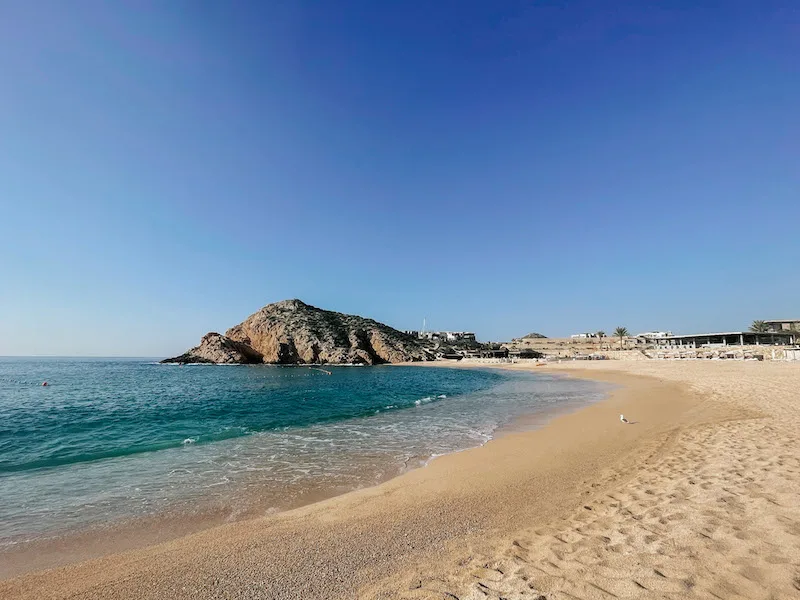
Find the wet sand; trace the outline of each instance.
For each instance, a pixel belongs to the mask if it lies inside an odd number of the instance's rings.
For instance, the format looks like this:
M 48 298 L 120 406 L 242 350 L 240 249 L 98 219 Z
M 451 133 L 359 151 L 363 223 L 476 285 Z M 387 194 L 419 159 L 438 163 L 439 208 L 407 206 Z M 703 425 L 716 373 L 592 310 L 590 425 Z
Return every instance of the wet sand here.
M 506 435 L 482 447 L 441 458 L 384 484 L 269 517 L 229 524 L 158 545 L 0 582 L 0 598 L 514 598 L 707 597 L 788 598 L 800 595 L 800 507 L 800 452 L 798 448 L 800 365 L 732 362 L 615 362 L 561 365 L 564 371 L 624 385 L 607 400 L 553 420 L 540 430 Z M 634 418 L 636 425 L 619 424 L 620 411 Z

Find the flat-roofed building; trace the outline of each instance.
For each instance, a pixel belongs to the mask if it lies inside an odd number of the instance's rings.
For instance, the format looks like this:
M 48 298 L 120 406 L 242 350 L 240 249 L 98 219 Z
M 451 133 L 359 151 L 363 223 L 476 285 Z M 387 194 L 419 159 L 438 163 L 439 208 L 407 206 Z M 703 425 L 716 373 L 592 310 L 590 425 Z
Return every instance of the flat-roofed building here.
M 405 330 L 403 333 L 419 339 L 434 340 L 443 340 L 451 342 L 456 341 L 476 341 L 476 335 L 474 332 L 462 331 L 427 331 Z
M 743 332 L 728 332 L 682 335 L 674 335 L 649 340 L 658 347 L 687 347 L 691 348 L 739 345 L 791 345 L 795 343 L 796 334 L 790 331 L 774 332 Z
M 449 331 L 444 332 L 440 332 L 440 335 L 445 335 L 448 341 L 475 341 L 476 337 L 474 332 L 458 331 L 453 332 Z
M 800 331 L 800 319 L 791 319 L 787 320 L 768 320 L 764 321 L 770 332 L 796 331 Z
M 673 335 L 671 331 L 652 331 L 650 332 L 639 333 L 636 337 L 639 337 L 647 339 L 660 338 L 665 338 Z

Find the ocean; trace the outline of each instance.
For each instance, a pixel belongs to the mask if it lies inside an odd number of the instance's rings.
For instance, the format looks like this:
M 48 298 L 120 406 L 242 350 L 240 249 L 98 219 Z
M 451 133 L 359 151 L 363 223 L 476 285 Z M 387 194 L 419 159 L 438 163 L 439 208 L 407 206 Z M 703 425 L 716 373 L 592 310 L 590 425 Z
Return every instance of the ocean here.
M 0 551 L 73 533 L 166 516 L 177 518 L 213 513 L 225 521 L 267 514 L 317 499 L 375 484 L 414 468 L 424 466 L 432 457 L 481 445 L 524 414 L 562 412 L 602 398 L 607 388 L 599 384 L 544 374 L 493 370 L 416 367 L 316 367 L 165 365 L 146 359 L 0 358 Z

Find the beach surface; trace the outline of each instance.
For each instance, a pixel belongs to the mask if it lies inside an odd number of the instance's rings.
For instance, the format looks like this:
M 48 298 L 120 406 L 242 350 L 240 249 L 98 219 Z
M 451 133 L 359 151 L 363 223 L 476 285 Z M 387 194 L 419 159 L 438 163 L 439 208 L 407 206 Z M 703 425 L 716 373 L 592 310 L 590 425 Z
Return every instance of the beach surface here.
M 0 598 L 86 598 L 456 598 L 462 600 L 484 598 L 799 598 L 800 590 L 800 364 L 721 361 L 600 361 L 554 365 L 560 373 L 621 384 L 608 399 L 555 419 L 538 430 L 507 434 L 483 446 L 434 460 L 429 465 L 382 484 L 277 515 L 229 524 L 154 546 L 1 581 Z M 624 413 L 634 424 L 620 424 L 619 413 Z M 510 368 L 541 368 L 517 364 Z

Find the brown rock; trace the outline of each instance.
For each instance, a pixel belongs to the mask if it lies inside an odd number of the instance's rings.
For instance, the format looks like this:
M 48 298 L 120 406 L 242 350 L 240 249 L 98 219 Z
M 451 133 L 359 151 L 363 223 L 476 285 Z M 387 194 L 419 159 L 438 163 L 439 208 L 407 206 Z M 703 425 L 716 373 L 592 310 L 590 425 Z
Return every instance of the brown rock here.
M 240 324 L 228 330 L 225 335 L 207 334 L 200 345 L 181 356 L 163 362 L 260 362 L 280 364 L 310 364 L 320 363 L 343 364 L 377 364 L 426 360 L 428 356 L 417 339 L 374 320 L 320 309 L 294 299 L 267 305 Z M 198 360 L 181 360 L 188 356 Z
M 263 362 L 263 356 L 248 345 L 228 338 L 216 332 L 210 332 L 201 338 L 201 344 L 180 356 L 162 361 L 166 363 L 206 363 L 229 364 L 255 364 Z

